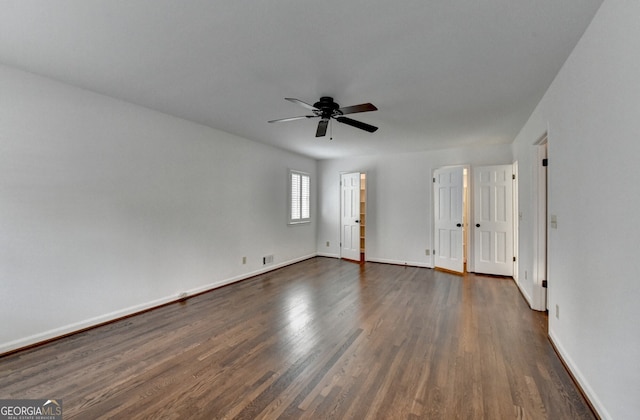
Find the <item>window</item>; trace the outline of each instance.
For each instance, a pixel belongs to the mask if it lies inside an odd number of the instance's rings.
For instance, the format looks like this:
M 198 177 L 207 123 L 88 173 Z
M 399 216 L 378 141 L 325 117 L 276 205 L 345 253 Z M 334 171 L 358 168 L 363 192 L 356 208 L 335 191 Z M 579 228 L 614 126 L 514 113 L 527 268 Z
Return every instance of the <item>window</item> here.
M 299 171 L 290 170 L 289 175 L 289 224 L 306 223 L 310 222 L 310 175 Z

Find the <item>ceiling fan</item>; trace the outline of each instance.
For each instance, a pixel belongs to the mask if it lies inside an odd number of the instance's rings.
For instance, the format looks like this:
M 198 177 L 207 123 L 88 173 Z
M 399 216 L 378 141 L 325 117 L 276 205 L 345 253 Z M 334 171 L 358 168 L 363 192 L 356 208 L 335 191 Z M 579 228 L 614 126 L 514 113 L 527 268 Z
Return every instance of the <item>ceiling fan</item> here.
M 373 133 L 379 128 L 344 116 L 346 114 L 350 114 L 363 112 L 376 111 L 377 109 L 372 103 L 365 103 L 341 108 L 331 97 L 321 97 L 320 100 L 312 105 L 294 98 L 285 98 L 285 100 L 298 104 L 312 111 L 313 115 L 308 115 L 279 119 L 268 121 L 270 123 L 282 122 L 308 118 L 320 118 L 317 128 L 316 137 L 322 137 L 326 135 L 327 129 L 331 118 L 339 122 Z

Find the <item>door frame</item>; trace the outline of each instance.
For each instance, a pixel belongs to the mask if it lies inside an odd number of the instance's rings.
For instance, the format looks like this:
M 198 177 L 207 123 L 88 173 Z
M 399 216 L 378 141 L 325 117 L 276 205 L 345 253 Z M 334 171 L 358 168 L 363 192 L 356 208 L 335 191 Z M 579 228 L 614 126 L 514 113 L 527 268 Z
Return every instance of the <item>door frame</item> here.
M 536 212 L 536 217 L 534 217 L 534 260 L 532 278 L 533 289 L 532 304 L 534 309 L 542 311 L 548 310 L 548 288 L 543 288 L 542 283 L 543 279 L 548 281 L 548 258 L 547 254 L 548 242 L 548 225 L 547 221 L 548 213 L 548 169 L 542 165 L 542 159 L 548 159 L 548 149 L 549 137 L 547 131 L 534 143 L 535 148 L 534 152 Z
M 465 256 L 465 272 L 475 272 L 474 262 L 475 254 L 473 245 L 475 240 L 474 234 L 475 230 L 470 228 L 471 221 L 471 210 L 474 205 L 472 192 L 474 187 L 472 173 L 473 167 L 469 164 L 464 164 L 460 165 L 445 165 L 433 169 L 431 173 L 432 181 L 435 176 L 435 170 L 457 167 L 461 167 L 465 168 L 463 181 L 464 193 L 463 216 L 464 220 L 463 227 L 463 235 L 464 247 L 463 252 Z M 518 203 L 519 168 L 518 161 L 514 161 L 512 165 L 515 178 L 513 182 L 512 208 L 513 212 L 513 253 L 516 258 L 513 277 L 517 284 L 518 281 L 519 253 L 519 227 L 520 215 Z M 431 182 L 432 187 L 430 197 L 432 210 L 431 225 L 431 251 L 435 250 L 435 212 L 433 207 L 435 204 L 433 200 L 435 189 L 434 182 Z M 435 256 L 432 252 L 431 261 L 431 267 L 435 268 Z M 543 140 L 547 142 L 547 133 L 536 144 Z M 481 166 L 493 166 L 491 165 L 478 165 Z
M 519 227 L 520 217 L 518 192 L 519 190 L 519 165 L 517 160 L 512 163 L 514 176 L 512 190 L 513 201 L 512 206 L 513 214 L 512 218 L 513 222 L 513 254 L 515 258 L 513 266 L 513 278 L 516 284 L 520 285 L 519 278 Z
M 339 202 L 338 211 L 339 212 L 338 219 L 338 240 L 339 246 L 338 259 L 346 259 L 343 257 L 342 234 L 342 211 L 343 207 L 342 186 L 342 176 L 346 174 L 355 173 L 359 173 L 361 178 L 363 174 L 367 183 L 365 186 L 366 190 L 366 196 L 365 206 L 368 202 L 369 190 L 369 176 L 367 171 L 357 170 L 352 170 L 348 171 L 340 171 L 338 177 L 338 184 L 339 186 L 338 191 L 339 197 L 338 204 Z M 367 255 L 365 247 L 364 257 L 363 261 L 359 259 L 361 263 L 367 261 Z M 365 221 L 364 229 L 366 238 L 366 223 Z M 365 215 L 368 209 L 365 207 Z M 366 241 L 364 246 L 366 247 Z M 354 261 L 350 259 L 346 260 Z

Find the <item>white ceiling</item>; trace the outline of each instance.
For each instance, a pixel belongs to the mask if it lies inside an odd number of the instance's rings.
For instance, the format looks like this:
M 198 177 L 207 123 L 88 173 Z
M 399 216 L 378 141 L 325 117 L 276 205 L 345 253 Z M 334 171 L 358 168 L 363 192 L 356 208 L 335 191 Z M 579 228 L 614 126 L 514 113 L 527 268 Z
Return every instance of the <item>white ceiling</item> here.
M 408 152 L 478 144 L 510 143 L 537 104 L 591 20 L 603 0 L 341 0 L 310 1 L 306 0 L 0 0 L 0 62 L 251 139 L 320 159 L 398 151 Z M 350 116 L 381 128 L 372 134 L 333 121 L 333 138 L 315 138 L 316 119 L 268 125 L 267 120 L 307 114 L 307 110 L 283 99 L 291 96 L 312 104 L 322 96 L 332 96 L 342 107 L 372 101 L 380 110 Z

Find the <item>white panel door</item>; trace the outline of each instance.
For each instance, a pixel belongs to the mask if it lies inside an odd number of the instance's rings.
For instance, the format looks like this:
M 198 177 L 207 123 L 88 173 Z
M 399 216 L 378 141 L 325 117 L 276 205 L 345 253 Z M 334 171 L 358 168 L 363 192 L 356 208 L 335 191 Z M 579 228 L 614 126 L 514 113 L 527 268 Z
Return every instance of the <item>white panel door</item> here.
M 360 261 L 360 173 L 341 174 L 341 257 L 350 260 Z
M 435 219 L 434 228 L 435 259 L 434 263 L 436 267 L 460 273 L 464 273 L 463 234 L 463 174 L 464 168 L 460 167 L 437 169 L 434 173 L 434 215 Z
M 473 198 L 474 216 L 473 222 L 474 246 L 474 272 L 507 276 L 513 276 L 513 202 L 512 165 L 499 165 L 474 168 L 473 187 L 474 194 Z

